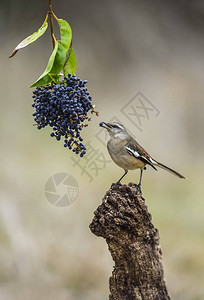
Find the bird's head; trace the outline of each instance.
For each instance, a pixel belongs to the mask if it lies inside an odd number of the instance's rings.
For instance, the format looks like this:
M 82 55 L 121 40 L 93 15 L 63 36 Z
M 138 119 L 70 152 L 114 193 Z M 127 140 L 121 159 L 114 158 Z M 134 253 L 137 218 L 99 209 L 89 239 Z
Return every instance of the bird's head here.
M 109 133 L 111 137 L 116 138 L 125 139 L 127 138 L 128 134 L 125 128 L 122 124 L 115 122 L 112 123 L 100 122 L 99 125 L 100 126 L 106 129 Z

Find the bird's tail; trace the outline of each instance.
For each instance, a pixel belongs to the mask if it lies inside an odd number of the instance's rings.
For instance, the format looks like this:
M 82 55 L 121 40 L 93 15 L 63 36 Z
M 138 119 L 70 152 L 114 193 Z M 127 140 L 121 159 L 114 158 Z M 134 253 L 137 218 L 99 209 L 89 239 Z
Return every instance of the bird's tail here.
M 154 164 L 159 167 L 175 175 L 179 177 L 179 178 L 186 179 L 186 177 L 185 177 L 179 173 L 168 167 L 154 160 Z

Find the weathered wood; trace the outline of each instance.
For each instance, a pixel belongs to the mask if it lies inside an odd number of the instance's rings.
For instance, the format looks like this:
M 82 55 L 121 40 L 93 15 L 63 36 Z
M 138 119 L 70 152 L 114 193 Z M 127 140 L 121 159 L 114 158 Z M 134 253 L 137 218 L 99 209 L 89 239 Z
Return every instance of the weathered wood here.
M 170 300 L 165 281 L 162 260 L 162 253 L 159 241 L 159 232 L 154 226 L 151 221 L 151 216 L 148 211 L 144 199 L 137 190 L 137 184 L 130 183 L 129 185 L 113 184 L 110 189 L 103 198 L 103 202 L 94 213 L 94 217 L 90 226 L 91 231 L 96 235 L 102 237 L 106 240 L 110 252 L 115 264 L 112 274 L 109 281 L 110 295 L 109 300 Z

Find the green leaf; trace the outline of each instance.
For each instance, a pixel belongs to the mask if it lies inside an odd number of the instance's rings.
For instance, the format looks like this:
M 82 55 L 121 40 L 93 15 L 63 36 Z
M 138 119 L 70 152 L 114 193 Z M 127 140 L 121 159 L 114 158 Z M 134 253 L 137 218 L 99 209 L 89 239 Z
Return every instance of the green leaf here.
M 53 81 L 57 83 L 59 82 L 59 78 L 60 78 L 59 74 L 62 70 L 65 64 L 66 58 L 66 52 L 65 48 L 61 45 L 61 41 L 55 41 L 55 47 L 50 58 L 47 66 L 46 69 L 36 82 L 29 87 L 34 87 L 41 86 L 45 85 Z
M 10 56 L 8 57 L 10 58 L 14 56 L 17 52 L 20 49 L 25 47 L 34 42 L 40 37 L 44 34 L 48 26 L 48 22 L 47 21 L 48 15 L 47 15 L 44 22 L 40 28 L 34 33 L 26 38 L 20 43 L 17 46 L 12 52 Z
M 56 18 L 60 28 L 61 42 L 62 46 L 64 47 L 67 52 L 71 46 L 72 38 L 72 31 L 70 25 L 65 20 Z
M 61 41 L 55 41 L 55 46 L 53 51 L 51 55 L 47 66 L 46 69 L 36 82 L 29 87 L 33 87 L 42 86 L 54 81 L 55 83 L 59 83 L 60 79 L 60 73 L 63 69 L 64 74 L 66 74 L 70 73 L 75 74 L 76 72 L 76 57 L 74 52 L 72 48 L 71 49 L 72 39 L 72 33 L 70 25 L 64 20 L 63 19 L 59 19 L 53 14 L 59 24 L 61 37 Z
M 66 76 L 70 73 L 71 75 L 75 75 L 76 74 L 77 62 L 75 53 L 72 47 L 69 55 L 68 58 L 68 59 L 63 69 L 64 77 L 68 77 Z
M 50 83 L 52 80 L 50 76 L 48 75 L 51 71 L 53 67 L 55 60 L 55 59 L 59 44 L 56 40 L 55 42 L 55 46 L 53 51 L 49 59 L 48 64 L 44 72 L 43 73 L 34 84 L 33 84 L 29 87 L 35 87 L 44 85 Z
M 41 78 L 36 81 L 35 83 L 30 86 L 30 87 L 34 87 L 43 86 L 48 84 L 52 82 L 52 77 L 48 74 L 46 75 L 45 75 Z
M 64 47 L 62 46 L 61 41 L 56 42 L 58 43 L 58 47 L 55 58 L 54 63 L 50 72 L 49 73 L 51 74 L 58 75 L 62 70 L 66 61 L 66 51 Z
M 53 81 L 57 84 L 59 84 L 61 81 L 61 75 L 53 75 L 49 74 L 49 75 L 52 79 L 52 81 Z

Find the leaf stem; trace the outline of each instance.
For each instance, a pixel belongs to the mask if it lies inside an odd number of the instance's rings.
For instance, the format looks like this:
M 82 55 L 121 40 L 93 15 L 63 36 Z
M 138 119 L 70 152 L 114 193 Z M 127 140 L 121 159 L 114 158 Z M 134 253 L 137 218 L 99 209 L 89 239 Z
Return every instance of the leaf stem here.
M 54 29 L 52 15 L 53 17 L 52 6 L 52 0 L 49 0 L 49 12 L 48 10 L 50 24 L 51 32 L 52 42 L 53 48 L 54 50 L 55 44 Z

